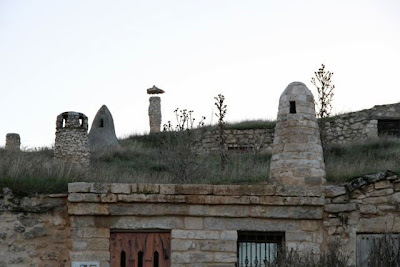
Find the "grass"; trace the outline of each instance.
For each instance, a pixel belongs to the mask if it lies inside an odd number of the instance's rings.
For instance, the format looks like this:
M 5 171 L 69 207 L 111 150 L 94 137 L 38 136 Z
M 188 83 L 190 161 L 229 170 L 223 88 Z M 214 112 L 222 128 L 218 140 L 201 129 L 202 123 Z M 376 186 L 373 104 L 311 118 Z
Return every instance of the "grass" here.
M 206 183 L 213 184 L 254 184 L 267 182 L 271 155 L 267 153 L 256 153 L 252 151 L 245 151 L 241 153 L 230 153 L 227 167 L 222 171 L 219 161 L 219 155 L 215 153 L 204 154 L 186 153 L 183 149 L 174 151 L 173 146 L 165 147 L 165 138 L 171 138 L 171 133 L 162 133 L 154 135 L 136 135 L 120 140 L 121 147 L 100 152 L 92 153 L 90 170 L 85 171 L 74 165 L 60 162 L 53 160 L 53 150 L 47 148 L 17 152 L 0 149 L 0 187 L 9 187 L 19 194 L 44 193 L 56 193 L 67 192 L 67 183 L 76 181 L 142 183 Z M 325 155 L 327 178 L 329 182 L 335 183 L 359 177 L 366 174 L 389 170 L 400 173 L 400 139 L 386 138 L 381 138 L 367 141 L 335 146 L 325 149 Z M 180 178 L 180 173 L 188 174 L 186 179 Z M 181 141 L 174 136 L 172 143 Z M 178 159 L 182 164 L 175 164 Z
M 373 139 L 366 141 L 362 141 L 341 145 L 336 145 L 325 149 L 324 154 L 326 166 L 327 180 L 331 182 L 339 182 L 359 177 L 366 174 L 389 170 L 400 173 L 400 138 L 382 137 L 378 139 Z

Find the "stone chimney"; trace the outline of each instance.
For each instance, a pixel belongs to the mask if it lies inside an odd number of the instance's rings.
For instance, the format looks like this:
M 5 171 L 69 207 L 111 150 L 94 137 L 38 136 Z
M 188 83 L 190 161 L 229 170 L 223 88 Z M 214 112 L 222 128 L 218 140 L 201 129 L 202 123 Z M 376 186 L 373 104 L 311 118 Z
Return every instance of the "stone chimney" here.
M 159 133 L 161 129 L 161 123 L 162 119 L 161 110 L 161 101 L 160 97 L 156 96 L 153 96 L 149 98 L 149 107 L 148 111 L 150 127 L 150 133 Z M 153 87 L 148 89 L 147 90 L 147 94 L 163 94 L 165 91 L 156 87 L 154 84 Z
M 88 135 L 88 118 L 84 114 L 76 112 L 65 112 L 57 116 L 56 127 L 56 133 L 54 154 L 56 159 L 70 162 L 77 163 L 85 167 L 88 167 L 90 163 L 90 153 Z
M 20 141 L 20 135 L 16 133 L 8 133 L 6 136 L 6 138 L 5 149 L 10 150 L 15 150 L 19 151 L 20 149 L 21 142 Z
M 273 153 L 270 166 L 270 178 L 272 182 L 288 185 L 322 185 L 325 181 L 325 167 L 319 129 L 316 117 L 315 110 L 314 97 L 308 88 L 302 82 L 294 82 L 289 84 L 280 97 L 278 115 L 273 146 Z

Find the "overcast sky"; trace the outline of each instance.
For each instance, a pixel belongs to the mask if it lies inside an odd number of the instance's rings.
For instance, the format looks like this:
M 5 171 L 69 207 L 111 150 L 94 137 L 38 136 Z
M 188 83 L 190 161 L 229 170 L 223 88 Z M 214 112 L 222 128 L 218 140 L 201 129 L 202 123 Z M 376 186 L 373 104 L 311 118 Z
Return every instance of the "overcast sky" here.
M 289 83 L 295 81 L 302 81 L 316 94 L 310 79 L 323 62 L 327 69 L 334 72 L 333 81 L 336 86 L 334 101 L 334 112 L 347 112 L 400 101 L 400 0 L 273 0 L 149 0 L 113 1 L 87 0 L 71 1 L 42 0 L 30 1 L 0 0 L 0 146 L 4 146 L 6 133 L 20 133 L 23 147 L 51 146 L 54 142 L 56 116 L 64 111 L 77 111 L 88 115 L 90 124 L 101 105 L 106 104 L 112 113 L 118 137 L 148 132 L 148 97 L 145 90 L 154 85 L 167 91 L 162 97 L 163 122 L 174 119 L 173 110 L 178 107 L 192 109 L 198 117 L 207 116 L 206 123 L 215 123 L 213 97 L 220 93 L 224 94 L 228 106 L 227 121 L 237 121 L 251 119 L 275 119 L 280 95 Z

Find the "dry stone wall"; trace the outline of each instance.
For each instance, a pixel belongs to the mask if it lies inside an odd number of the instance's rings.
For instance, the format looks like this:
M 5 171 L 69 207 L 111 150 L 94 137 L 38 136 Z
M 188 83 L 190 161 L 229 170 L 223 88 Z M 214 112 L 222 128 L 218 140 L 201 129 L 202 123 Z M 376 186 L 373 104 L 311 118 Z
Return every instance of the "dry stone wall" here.
M 272 146 L 274 133 L 274 129 L 257 129 L 241 130 L 229 129 L 224 131 L 226 138 L 227 145 L 226 149 L 232 151 L 253 151 L 272 152 Z M 218 131 L 214 130 L 212 131 L 207 131 L 200 143 L 200 150 L 209 151 L 215 151 L 219 149 L 219 135 Z
M 397 124 L 400 125 L 400 103 L 395 104 L 376 106 L 370 109 L 338 115 L 327 119 L 322 129 L 322 133 L 324 145 L 342 144 L 379 137 L 378 126 L 378 120 L 398 120 Z M 224 131 L 227 137 L 227 149 L 232 151 L 239 150 L 256 150 L 272 152 L 272 145 L 275 133 L 275 129 L 261 129 L 235 130 L 232 129 Z M 208 131 L 200 143 L 200 150 L 207 151 L 219 150 L 219 134 L 215 131 Z
M 391 172 L 372 174 L 354 180 L 350 183 L 345 185 L 339 185 L 325 186 L 325 201 L 326 201 L 323 225 L 327 241 L 340 240 L 347 252 L 351 253 L 354 262 L 356 262 L 356 249 L 357 235 L 362 233 L 377 234 L 388 232 L 400 233 L 400 178 Z
M 0 194 L 0 267 L 7 267 L 20 266 L 39 267 L 70 266 L 69 260 L 68 247 L 69 223 L 66 210 L 66 195 L 52 195 L 36 197 L 16 197 L 8 188 L 4 188 Z

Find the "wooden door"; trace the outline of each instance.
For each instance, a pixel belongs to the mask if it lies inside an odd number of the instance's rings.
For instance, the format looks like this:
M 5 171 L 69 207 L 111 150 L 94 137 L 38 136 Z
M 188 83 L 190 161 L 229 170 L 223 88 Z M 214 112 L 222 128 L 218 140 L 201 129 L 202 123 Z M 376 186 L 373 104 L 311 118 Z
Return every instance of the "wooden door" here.
M 111 259 L 111 267 L 170 267 L 170 233 L 143 232 L 129 233 L 124 233 L 112 232 L 111 235 L 110 247 Z

